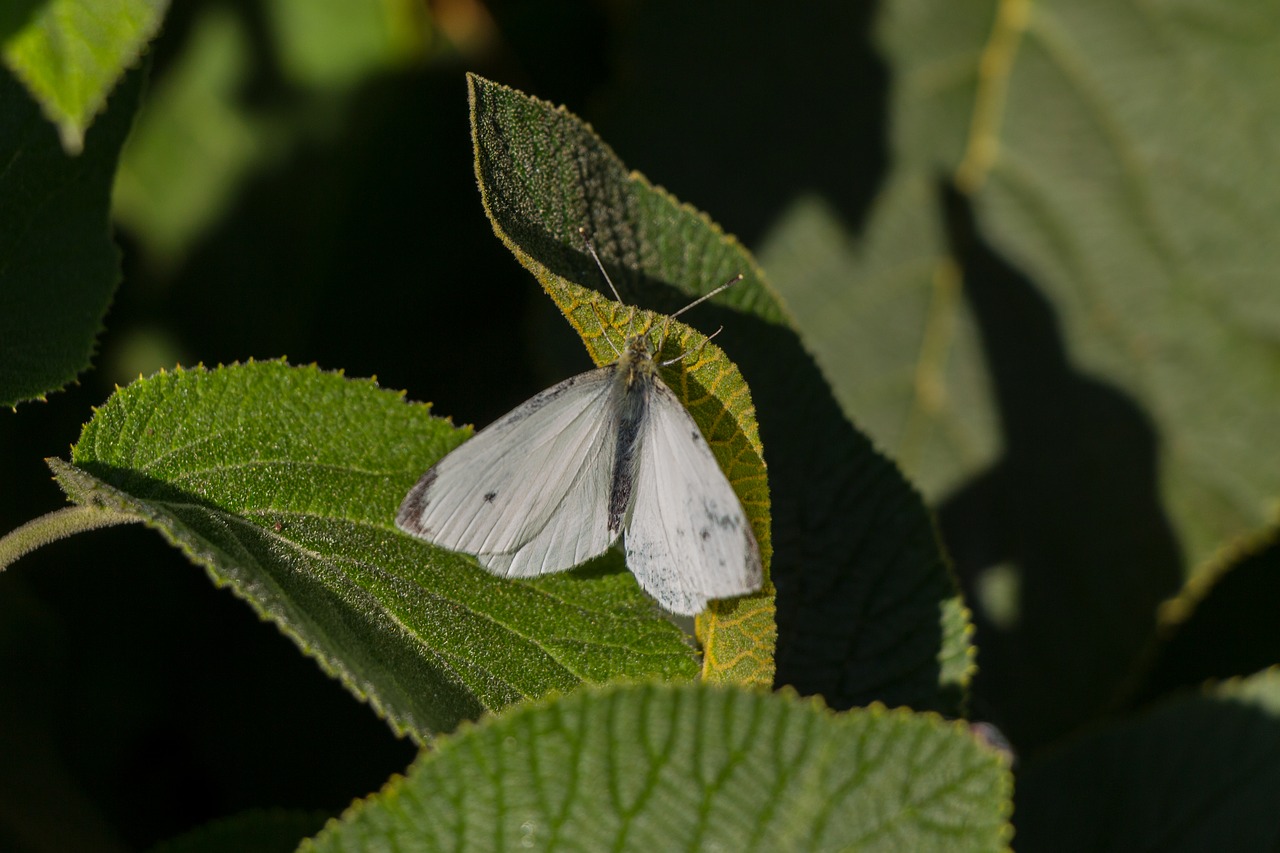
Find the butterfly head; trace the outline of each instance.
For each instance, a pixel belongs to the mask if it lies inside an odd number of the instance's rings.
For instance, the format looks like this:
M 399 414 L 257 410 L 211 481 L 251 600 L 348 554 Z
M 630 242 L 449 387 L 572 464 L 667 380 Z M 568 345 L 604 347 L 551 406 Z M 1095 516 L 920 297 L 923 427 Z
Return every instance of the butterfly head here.
M 628 336 L 617 362 L 617 369 L 623 377 L 627 388 L 636 383 L 651 380 L 657 371 L 657 365 L 653 358 L 653 349 L 646 331 Z

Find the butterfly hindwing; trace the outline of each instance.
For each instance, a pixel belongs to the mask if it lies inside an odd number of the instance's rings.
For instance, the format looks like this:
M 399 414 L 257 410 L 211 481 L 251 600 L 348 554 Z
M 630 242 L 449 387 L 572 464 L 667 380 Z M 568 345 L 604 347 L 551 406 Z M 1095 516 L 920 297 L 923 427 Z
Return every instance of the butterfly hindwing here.
M 744 595 L 761 588 L 762 570 L 758 547 L 741 504 L 695 422 L 673 392 L 655 374 L 650 391 L 630 515 L 625 534 L 626 560 L 641 586 L 666 609 L 677 614 L 694 615 L 704 610 L 707 600 Z

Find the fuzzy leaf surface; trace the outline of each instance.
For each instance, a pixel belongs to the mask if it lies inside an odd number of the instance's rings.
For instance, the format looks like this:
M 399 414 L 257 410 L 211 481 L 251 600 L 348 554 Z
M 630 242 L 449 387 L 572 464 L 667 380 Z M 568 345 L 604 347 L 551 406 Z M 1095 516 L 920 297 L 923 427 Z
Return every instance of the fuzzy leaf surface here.
M 484 572 L 470 557 L 437 549 L 396 531 L 393 521 L 398 504 L 422 472 L 468 435 L 376 383 L 275 361 L 159 374 L 121 389 L 96 413 L 73 450 L 72 463 L 49 460 L 60 483 L 73 500 L 139 517 L 278 627 L 360 698 L 367 700 L 397 730 L 421 742 L 483 712 L 589 681 L 622 678 L 690 678 L 697 672 L 693 655 L 679 630 L 660 615 L 613 556 L 584 569 L 527 582 L 507 581 Z
M 544 849 L 597 850 L 712 849 L 753 850 L 978 851 L 1008 849 L 1012 778 L 1001 756 L 976 740 L 962 723 L 947 723 L 935 716 L 873 707 L 840 715 L 798 698 L 702 684 L 678 686 L 611 686 L 520 709 L 448 739 L 376 796 L 360 803 L 301 849 L 319 851 L 359 851 L 380 849 L 467 850 Z

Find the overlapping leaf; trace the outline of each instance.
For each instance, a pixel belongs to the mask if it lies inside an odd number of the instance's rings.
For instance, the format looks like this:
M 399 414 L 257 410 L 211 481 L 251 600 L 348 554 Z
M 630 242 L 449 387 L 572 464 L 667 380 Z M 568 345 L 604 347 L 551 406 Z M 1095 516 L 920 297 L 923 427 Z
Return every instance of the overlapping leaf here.
M 785 645 L 778 650 L 779 679 L 843 705 L 880 698 L 893 703 L 954 707 L 969 666 L 964 616 L 919 498 L 837 411 L 827 388 L 747 252 L 706 218 L 628 170 L 590 129 L 564 111 L 477 77 L 470 78 L 478 175 L 488 213 L 498 234 L 538 278 L 581 334 L 598 362 L 614 359 L 613 349 L 598 336 L 602 318 L 616 329 L 631 316 L 595 292 L 604 287 L 576 232 L 583 226 L 591 233 L 624 300 L 669 313 L 738 272 L 747 278 L 716 301 L 737 310 L 705 306 L 689 322 L 724 326 L 723 346 L 750 382 L 753 411 L 733 364 L 710 345 L 698 363 L 681 367 L 671 383 L 720 452 L 719 458 L 754 518 L 763 547 L 773 549 L 773 578 L 784 592 L 778 622 Z M 768 678 L 769 610 L 738 622 L 753 598 L 711 612 L 701 626 L 709 664 L 724 663 L 735 678 Z M 760 475 L 760 447 L 753 418 L 758 417 L 769 471 L 768 492 Z M 703 337 L 677 325 L 681 342 L 672 351 L 699 346 Z
M 1098 850 L 1176 849 L 1273 850 L 1280 838 L 1275 819 L 1275 805 L 1280 797 L 1280 673 L 1270 669 L 1249 678 L 1219 684 L 1200 695 L 1175 699 L 1144 715 L 1078 741 L 1039 762 L 1029 765 L 1019 779 L 1019 839 L 1026 849 Z
M 141 518 L 280 628 L 356 694 L 366 699 L 398 730 L 420 740 L 488 710 L 588 681 L 630 677 L 692 677 L 695 661 L 680 632 L 657 612 L 613 557 L 584 570 L 525 583 L 502 580 L 480 570 L 470 558 L 433 548 L 396 531 L 392 521 L 400 501 L 417 476 L 467 435 L 374 383 L 270 362 L 175 372 L 137 381 L 113 396 L 86 427 L 69 463 L 49 460 L 60 483 L 74 500 Z
M 169 5 L 167 0 L 117 0 L 106 4 L 88 0 L 16 0 L 0 13 L 0 37 L 5 64 L 23 81 L 48 118 L 57 125 L 66 152 L 77 155 L 83 147 L 85 132 L 126 70 L 136 63 L 146 42 L 155 34 Z
M 1273 8 L 1232 2 L 1192 12 L 1176 4 L 1130 7 L 1094 2 L 974 3 L 887 3 L 880 10 L 876 36 L 891 81 L 886 130 L 892 165 L 861 229 L 827 196 L 798 202 L 761 251 L 845 406 L 939 506 L 942 530 L 984 618 L 983 672 L 1023 744 L 1051 737 L 1116 699 L 1155 631 L 1159 603 L 1275 523 L 1280 466 L 1260 463 L 1280 391 L 1280 292 L 1273 283 L 1280 256 L 1268 229 L 1280 214 L 1280 183 L 1263 179 L 1280 118 L 1270 81 L 1276 79 L 1280 17 Z
M 89 138 L 86 150 L 78 158 L 66 155 L 27 92 L 8 73 L 0 72 L 0 181 L 0 405 L 11 406 L 64 387 L 89 365 L 104 315 L 119 278 L 119 254 L 112 241 L 108 221 L 112 175 L 137 104 L 141 85 L 141 73 L 134 73 L 117 92 L 107 114 Z
M 837 715 L 797 698 L 703 685 L 608 687 L 517 710 L 449 739 L 381 793 L 357 806 L 301 849 L 323 851 L 392 849 L 665 849 L 929 851 L 1008 849 L 1011 775 L 1000 754 L 979 742 L 963 724 L 878 707 Z

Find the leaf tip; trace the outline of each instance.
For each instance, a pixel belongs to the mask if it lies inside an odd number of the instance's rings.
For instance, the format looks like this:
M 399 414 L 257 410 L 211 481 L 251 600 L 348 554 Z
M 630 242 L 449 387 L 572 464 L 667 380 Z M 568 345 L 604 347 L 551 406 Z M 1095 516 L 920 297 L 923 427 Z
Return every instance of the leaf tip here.
M 80 155 L 83 151 L 84 143 L 84 130 L 76 120 L 61 120 L 56 123 L 60 142 L 65 153 L 73 157 Z

